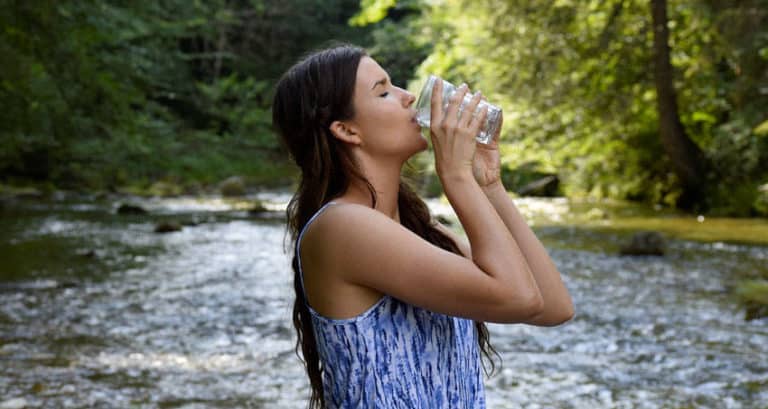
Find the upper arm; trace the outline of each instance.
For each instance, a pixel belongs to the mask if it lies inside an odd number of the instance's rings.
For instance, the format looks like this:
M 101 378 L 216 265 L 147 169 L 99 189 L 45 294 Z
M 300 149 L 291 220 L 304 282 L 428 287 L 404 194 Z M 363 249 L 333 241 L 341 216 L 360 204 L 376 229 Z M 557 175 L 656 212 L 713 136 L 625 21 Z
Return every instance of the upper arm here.
M 538 312 L 535 305 L 525 292 L 504 285 L 480 269 L 472 260 L 442 249 L 426 241 L 414 233 L 379 212 L 364 206 L 348 204 L 333 206 L 314 222 L 317 235 L 323 239 L 314 241 L 318 254 L 322 254 L 322 264 L 346 282 L 371 288 L 416 306 L 445 314 L 492 322 L 521 322 Z

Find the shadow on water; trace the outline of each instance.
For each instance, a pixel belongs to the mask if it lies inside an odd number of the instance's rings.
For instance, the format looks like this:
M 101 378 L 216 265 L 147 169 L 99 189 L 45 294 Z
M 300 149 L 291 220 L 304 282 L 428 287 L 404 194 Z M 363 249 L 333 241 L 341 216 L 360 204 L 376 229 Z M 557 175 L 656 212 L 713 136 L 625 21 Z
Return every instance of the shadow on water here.
M 116 216 L 114 200 L 82 198 L 47 202 L 19 202 L 4 205 L 0 222 L 0 401 L 20 399 L 29 407 L 152 407 L 175 408 L 218 407 L 293 408 L 305 405 L 308 385 L 293 350 L 295 340 L 289 318 L 293 299 L 292 274 L 283 248 L 285 232 L 281 215 L 249 215 L 249 200 L 226 201 L 216 198 L 145 199 L 138 202 L 150 211 L 144 216 Z M 767 320 L 743 321 L 743 311 L 731 300 L 729 289 L 738 277 L 767 273 L 768 251 L 765 221 L 703 220 L 620 204 L 575 203 L 556 199 L 517 199 L 518 204 L 550 252 L 576 302 L 577 315 L 571 322 L 556 328 L 490 324 L 492 340 L 504 358 L 503 370 L 485 382 L 489 408 L 536 407 L 581 408 L 611 407 L 654 408 L 723 407 L 768 407 L 768 365 L 762 357 L 768 352 Z M 637 229 L 662 230 L 669 238 L 665 257 L 619 257 L 616 250 Z M 289 196 L 284 192 L 258 194 L 273 210 L 283 210 Z M 175 221 L 183 225 L 181 232 L 154 234 L 156 222 Z M 429 201 L 433 212 L 456 220 L 446 203 Z

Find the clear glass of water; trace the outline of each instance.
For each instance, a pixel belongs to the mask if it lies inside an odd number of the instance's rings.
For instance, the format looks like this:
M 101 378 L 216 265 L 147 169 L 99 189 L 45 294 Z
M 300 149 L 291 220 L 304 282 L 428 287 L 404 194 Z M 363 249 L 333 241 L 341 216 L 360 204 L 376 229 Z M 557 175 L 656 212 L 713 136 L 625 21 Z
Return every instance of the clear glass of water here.
M 429 127 L 431 114 L 431 99 L 432 91 L 437 81 L 442 81 L 443 86 L 442 105 L 443 112 L 445 112 L 449 103 L 449 99 L 457 90 L 456 86 L 434 75 L 430 75 L 421 90 L 418 97 L 416 105 L 418 123 L 423 127 Z M 477 142 L 485 144 L 489 144 L 496 133 L 499 129 L 502 110 L 497 106 L 490 104 L 485 101 L 481 100 L 478 105 L 476 112 L 486 105 L 487 113 L 485 121 L 476 137 Z M 460 116 L 463 109 L 471 100 L 474 94 L 466 93 L 458 111 Z

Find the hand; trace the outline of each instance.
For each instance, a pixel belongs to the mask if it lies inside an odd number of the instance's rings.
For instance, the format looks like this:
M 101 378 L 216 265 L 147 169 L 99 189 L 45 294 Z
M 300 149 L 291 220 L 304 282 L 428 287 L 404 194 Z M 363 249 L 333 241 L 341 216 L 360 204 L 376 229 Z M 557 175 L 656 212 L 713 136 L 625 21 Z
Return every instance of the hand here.
M 498 146 L 498 141 L 503 122 L 503 112 L 501 115 L 498 128 L 496 133 L 489 144 L 484 144 L 478 143 L 474 158 L 472 165 L 472 172 L 475 179 L 481 187 L 489 187 L 496 183 L 501 183 L 500 172 L 500 156 Z
M 430 134 L 434 150 L 436 170 L 442 181 L 446 175 L 461 175 L 471 173 L 476 147 L 475 137 L 479 132 L 480 127 L 484 123 L 487 111 L 485 107 L 475 113 L 482 96 L 480 92 L 476 94 L 463 110 L 463 115 L 459 116 L 459 108 L 468 89 L 463 83 L 451 97 L 446 112 L 442 111 L 442 81 L 437 81 L 431 95 L 431 117 Z

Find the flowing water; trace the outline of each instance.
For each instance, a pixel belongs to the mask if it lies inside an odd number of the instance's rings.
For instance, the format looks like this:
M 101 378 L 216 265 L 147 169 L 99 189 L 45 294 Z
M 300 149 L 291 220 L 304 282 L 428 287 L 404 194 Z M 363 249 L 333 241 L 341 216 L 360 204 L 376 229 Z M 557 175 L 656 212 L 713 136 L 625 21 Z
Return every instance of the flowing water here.
M 294 338 L 290 317 L 292 289 L 288 256 L 283 252 L 285 233 L 282 217 L 248 215 L 246 202 L 190 198 L 140 200 L 150 215 L 118 216 L 110 198 L 63 197 L 48 201 L 9 201 L 0 210 L 0 407 L 63 408 L 206 408 L 211 407 L 304 408 L 309 386 L 293 350 Z M 491 339 L 503 358 L 503 367 L 485 383 L 488 408 L 768 408 L 768 319 L 744 321 L 744 312 L 729 294 L 737 278 L 765 274 L 768 267 L 768 245 L 746 244 L 768 237 L 768 222 L 697 219 L 627 209 L 619 205 L 576 205 L 560 199 L 522 199 L 517 201 L 554 258 L 574 299 L 577 313 L 571 322 L 551 329 L 520 325 L 490 325 Z M 669 230 L 670 238 L 665 257 L 618 257 L 617 248 L 638 225 Z M 169 220 L 183 223 L 182 232 L 154 234 L 155 223 Z M 284 209 L 287 193 L 259 193 L 272 209 Z M 454 217 L 445 203 L 430 201 L 432 211 Z M 580 220 L 593 206 L 605 209 Z M 687 240 L 706 233 L 710 242 Z

